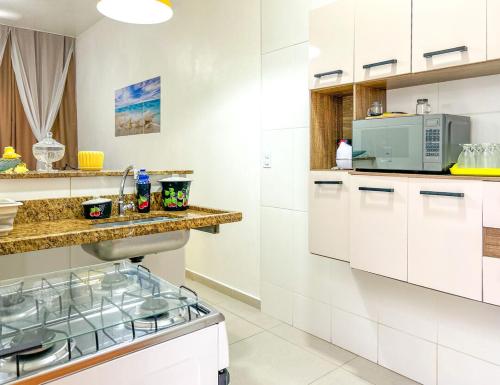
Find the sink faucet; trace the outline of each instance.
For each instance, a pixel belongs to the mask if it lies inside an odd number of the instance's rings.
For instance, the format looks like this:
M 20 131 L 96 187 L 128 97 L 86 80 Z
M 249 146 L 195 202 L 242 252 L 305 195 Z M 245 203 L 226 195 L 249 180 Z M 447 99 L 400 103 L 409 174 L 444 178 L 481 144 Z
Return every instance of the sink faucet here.
M 123 174 L 119 191 L 118 204 L 118 208 L 119 216 L 121 217 L 125 216 L 125 212 L 128 210 L 135 210 L 135 204 L 132 202 L 125 203 L 124 196 L 124 191 L 126 180 L 127 177 L 130 171 L 133 170 L 133 165 L 129 165 L 125 170 Z

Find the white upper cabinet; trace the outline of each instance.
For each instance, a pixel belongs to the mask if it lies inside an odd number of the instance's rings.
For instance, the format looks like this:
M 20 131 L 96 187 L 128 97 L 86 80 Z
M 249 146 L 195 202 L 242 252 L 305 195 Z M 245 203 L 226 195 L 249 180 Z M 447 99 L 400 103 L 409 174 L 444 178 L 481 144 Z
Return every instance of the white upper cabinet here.
M 487 3 L 487 57 L 488 60 L 496 59 L 500 59 L 500 24 L 498 19 L 500 15 L 500 0 L 488 0 Z
M 322 88 L 347 83 L 353 83 L 354 27 L 354 7 L 355 1 L 351 0 L 338 0 L 333 3 L 314 9 L 310 13 L 310 63 L 309 67 L 310 89 Z
M 350 187 L 350 216 L 350 231 L 351 267 L 377 274 L 405 281 L 407 280 L 407 179 L 403 178 L 367 176 L 357 176 L 351 176 Z
M 486 0 L 413 0 L 413 52 L 412 64 L 413 72 L 419 72 L 439 68 L 478 62 L 486 60 Z M 497 24 L 498 13 L 492 16 Z
M 411 22 L 412 4 L 411 0 L 358 0 L 355 13 L 355 81 L 360 81 L 403 74 L 411 72 Z
M 350 260 L 349 259 L 349 172 L 335 171 L 315 171 L 311 172 L 309 194 L 309 248 L 311 253 L 346 261 Z
M 482 182 L 469 180 L 461 181 L 450 180 L 410 178 L 408 192 L 408 281 L 415 284 L 453 294 L 481 301 L 482 297 Z

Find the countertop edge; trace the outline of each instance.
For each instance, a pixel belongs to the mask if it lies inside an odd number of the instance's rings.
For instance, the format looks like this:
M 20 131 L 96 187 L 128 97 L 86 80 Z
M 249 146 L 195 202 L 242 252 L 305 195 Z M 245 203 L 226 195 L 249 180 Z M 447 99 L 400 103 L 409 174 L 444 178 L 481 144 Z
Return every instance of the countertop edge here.
M 51 172 L 52 173 L 31 171 L 24 174 L 12 174 L 0 173 L 0 180 L 38 179 L 47 179 L 70 178 L 92 177 L 115 176 L 122 176 L 124 171 L 122 170 L 109 170 L 93 171 L 71 170 L 61 170 L 63 171 Z M 194 170 L 148 170 L 148 175 L 168 175 L 177 174 L 184 175 L 193 174 Z M 133 174 L 131 171 L 129 175 Z

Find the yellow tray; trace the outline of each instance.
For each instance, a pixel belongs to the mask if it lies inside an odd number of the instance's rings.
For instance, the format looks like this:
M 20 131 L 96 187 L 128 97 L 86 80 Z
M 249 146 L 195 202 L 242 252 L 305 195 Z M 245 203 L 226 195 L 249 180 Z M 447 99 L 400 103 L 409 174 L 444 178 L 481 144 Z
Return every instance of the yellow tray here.
M 459 168 L 457 164 L 453 165 L 450 169 L 451 174 L 455 175 L 472 176 L 500 176 L 500 168 Z

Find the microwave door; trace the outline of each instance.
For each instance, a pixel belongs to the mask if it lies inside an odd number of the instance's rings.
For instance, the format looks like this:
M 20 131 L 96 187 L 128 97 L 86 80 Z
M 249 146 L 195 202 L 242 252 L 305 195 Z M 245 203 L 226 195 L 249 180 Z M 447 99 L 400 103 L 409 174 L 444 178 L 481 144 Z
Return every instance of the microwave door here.
M 360 159 L 355 158 L 354 167 L 361 169 L 396 170 L 421 171 L 423 167 L 423 156 L 422 152 L 423 138 L 423 124 L 421 117 L 407 118 L 395 118 L 375 120 L 355 121 L 353 128 L 353 151 L 364 152 Z

